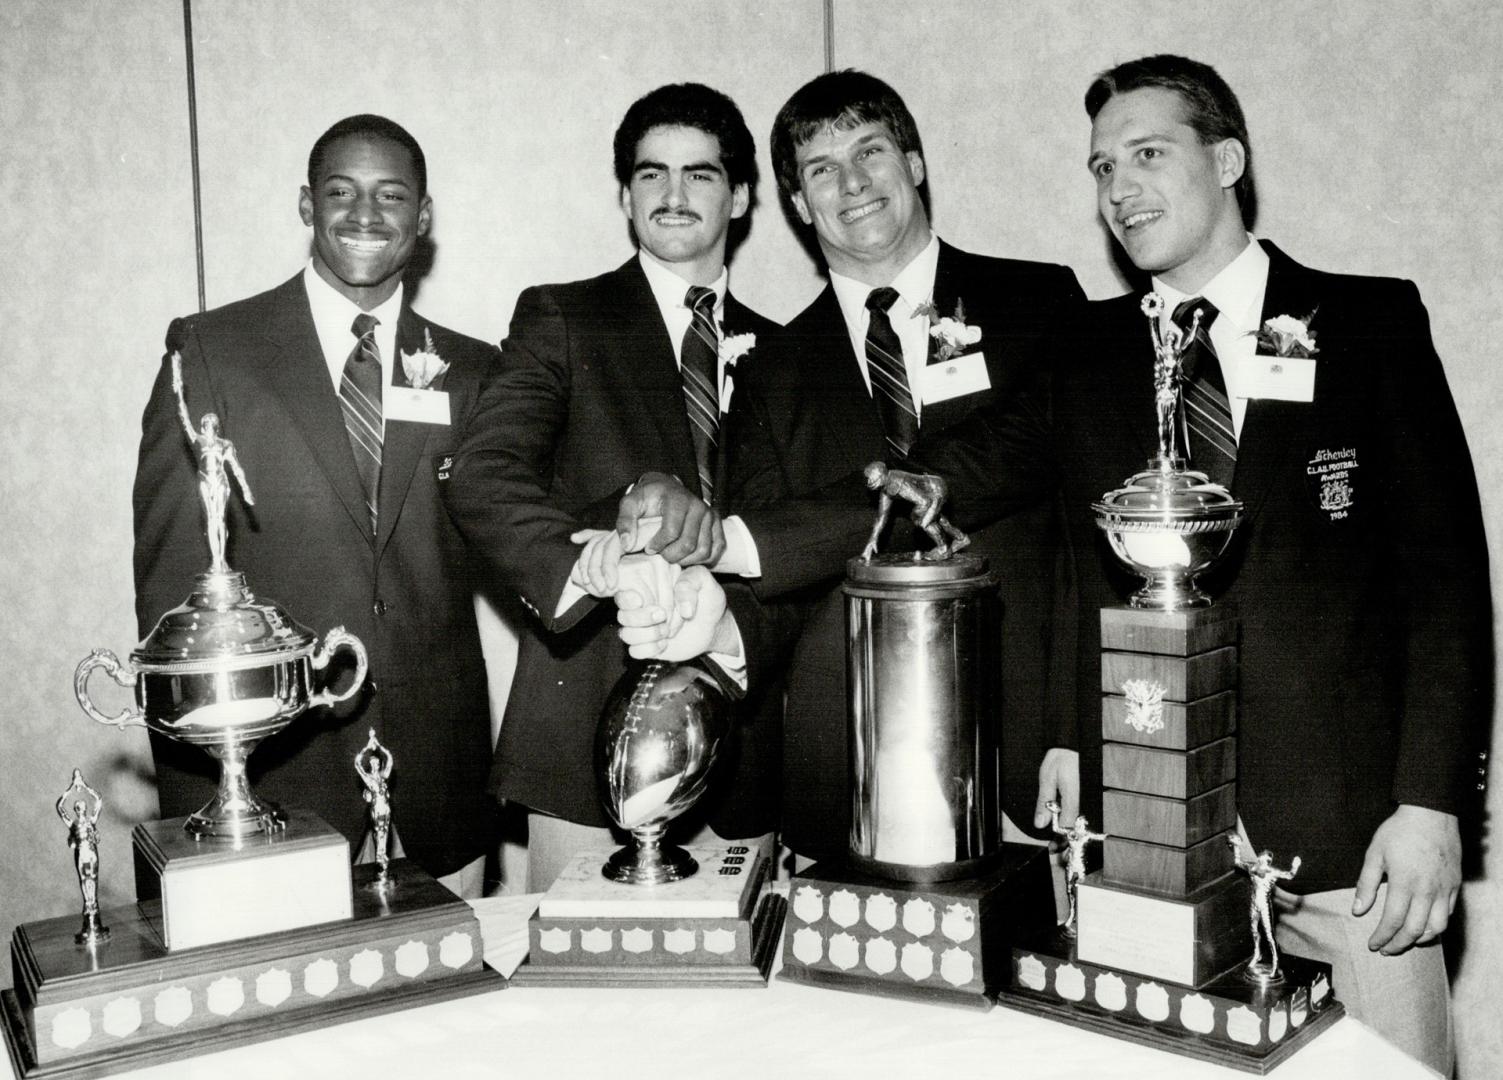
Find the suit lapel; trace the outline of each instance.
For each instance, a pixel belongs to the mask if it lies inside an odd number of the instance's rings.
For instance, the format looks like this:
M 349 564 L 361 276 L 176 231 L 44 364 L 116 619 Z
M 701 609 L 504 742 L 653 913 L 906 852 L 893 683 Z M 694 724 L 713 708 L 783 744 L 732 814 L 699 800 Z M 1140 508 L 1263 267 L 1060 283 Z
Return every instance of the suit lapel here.
M 1238 458 L 1235 472 L 1234 493 L 1244 501 L 1250 514 L 1255 514 L 1270 492 L 1295 441 L 1295 435 L 1311 413 L 1312 404 L 1262 399 L 1249 400 L 1238 445 Z M 1275 315 L 1289 314 L 1303 317 L 1318 306 L 1321 297 L 1314 295 L 1315 283 L 1310 272 L 1285 255 L 1270 243 L 1262 241 L 1270 257 L 1269 275 L 1259 325 Z
M 636 404 L 639 413 L 656 433 L 658 445 L 667 448 L 670 470 L 687 484 L 696 480 L 698 468 L 673 344 L 654 295 L 636 256 L 615 272 L 617 295 L 611 318 L 618 324 L 606 337 L 622 343 L 618 353 L 605 359 L 626 392 L 619 400 Z
M 434 425 L 417 422 L 387 419 L 384 429 L 377 520 L 376 551 L 383 551 L 392 534 L 408 492 L 416 465 Z M 401 354 L 419 351 L 424 347 L 425 321 L 408 307 L 404 306 L 399 316 L 396 338 L 397 356 L 392 357 L 393 385 L 409 386 L 401 362 Z M 441 380 L 434 387 L 441 390 Z
M 354 521 L 359 524 L 362 535 L 369 536 L 369 517 L 338 399 L 325 363 L 301 274 L 279 289 L 266 330 L 267 355 L 261 368 L 271 391 L 281 400 L 286 413 L 304 437 L 314 461 Z
M 825 387 L 825 394 L 805 395 L 796 405 L 798 419 L 794 429 L 829 432 L 843 460 L 860 468 L 873 459 L 887 454 L 881 423 L 872 395 L 862 377 L 845 320 L 832 286 L 828 284 L 808 310 L 806 328 L 802 335 L 800 363 L 809 369 L 811 383 Z

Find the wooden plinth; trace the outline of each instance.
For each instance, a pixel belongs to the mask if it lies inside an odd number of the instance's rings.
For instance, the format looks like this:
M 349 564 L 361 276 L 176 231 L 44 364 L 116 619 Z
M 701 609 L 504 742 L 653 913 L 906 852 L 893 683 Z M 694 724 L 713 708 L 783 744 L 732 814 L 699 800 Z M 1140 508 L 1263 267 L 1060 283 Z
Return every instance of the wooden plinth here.
M 413 864 L 400 859 L 391 866 L 396 888 L 382 894 L 369 888 L 374 866 L 355 868 L 354 917 L 345 921 L 169 953 L 153 924 L 154 901 L 104 912 L 111 940 L 92 949 L 74 944 L 77 915 L 22 925 L 16 929 L 11 948 L 15 989 L 4 993 L 4 1035 L 16 1074 L 22 1078 L 99 1076 L 439 1000 L 503 988 L 507 981 L 484 964 L 480 928 L 471 908 Z
M 1108 788 L 1178 799 L 1190 799 L 1234 780 L 1236 775 L 1236 740 L 1231 736 L 1188 751 L 1175 751 L 1118 743 L 1104 743 L 1102 750 L 1102 783 Z
M 1112 650 L 1180 656 L 1187 656 L 1238 643 L 1239 626 L 1235 612 L 1227 604 L 1212 607 L 1171 611 L 1140 609 L 1125 606 L 1103 608 L 1100 614 L 1102 648 Z
M 1178 848 L 1146 843 L 1109 835 L 1103 845 L 1103 878 L 1110 884 L 1143 890 L 1154 894 L 1183 898 L 1231 874 L 1233 865 L 1230 849 L 1223 832 L 1188 848 Z
M 1332 994 L 1329 965 L 1284 954 L 1285 984 L 1267 991 L 1245 981 L 1236 969 L 1198 988 L 1186 988 L 1082 962 L 1068 951 L 1046 942 L 1042 948 L 1015 948 L 1011 983 L 997 997 L 1002 1005 L 1094 1031 L 1247 1072 L 1266 1074 L 1345 1013 Z
M 1234 688 L 1237 680 L 1237 649 L 1231 645 L 1186 657 L 1103 650 L 1101 690 L 1105 693 L 1124 694 L 1127 682 L 1134 681 L 1158 685 L 1165 701 L 1186 702 Z
M 1009 947 L 1018 935 L 1051 932 L 1054 926 L 1053 889 L 1046 848 L 1005 843 L 997 866 L 982 877 L 927 883 L 902 882 L 874 877 L 843 861 L 820 862 L 792 880 L 780 978 L 827 988 L 985 1010 L 992 1007 L 994 993 L 1006 983 L 1011 962 Z
M 1103 792 L 1103 821 L 1114 836 L 1172 847 L 1187 848 L 1235 828 L 1237 813 L 1235 783 L 1228 783 L 1186 800 L 1109 789 Z
M 1233 734 L 1236 729 L 1236 691 L 1227 690 L 1188 702 L 1162 701 L 1152 722 L 1145 722 L 1124 695 L 1102 694 L 1102 737 L 1106 740 L 1173 750 L 1187 750 Z
M 529 922 L 529 954 L 512 979 L 524 986 L 645 986 L 766 987 L 782 926 L 786 902 L 766 889 L 771 867 L 767 858 L 744 845 L 688 848 L 701 867 L 694 875 L 681 881 L 652 886 L 623 884 L 605 879 L 600 870 L 611 850 L 581 852 L 563 871 Z

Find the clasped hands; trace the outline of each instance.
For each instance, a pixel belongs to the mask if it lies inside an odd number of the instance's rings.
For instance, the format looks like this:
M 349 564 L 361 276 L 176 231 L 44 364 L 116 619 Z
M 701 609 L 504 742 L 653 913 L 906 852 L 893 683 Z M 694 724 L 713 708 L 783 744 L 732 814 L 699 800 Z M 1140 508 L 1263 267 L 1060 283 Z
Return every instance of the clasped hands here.
M 709 570 L 725 551 L 725 536 L 719 514 L 673 476 L 647 472 L 622 499 L 614 530 L 579 529 L 570 538 L 583 546 L 570 578 L 573 584 L 595 597 L 615 599 L 621 638 L 634 659 L 686 660 L 705 652 L 733 652 L 739 645 L 734 623 L 727 612 L 724 592 Z

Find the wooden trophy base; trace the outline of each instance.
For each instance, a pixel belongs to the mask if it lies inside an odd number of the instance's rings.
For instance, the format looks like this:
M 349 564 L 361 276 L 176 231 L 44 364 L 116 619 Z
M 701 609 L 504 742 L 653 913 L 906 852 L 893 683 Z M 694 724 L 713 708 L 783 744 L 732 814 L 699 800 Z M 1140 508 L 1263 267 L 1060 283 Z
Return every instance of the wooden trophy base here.
M 505 987 L 507 981 L 484 963 L 479 924 L 470 907 L 414 865 L 400 859 L 391 864 L 392 888 L 373 889 L 374 865 L 356 866 L 351 919 L 225 943 L 169 952 L 160 934 L 159 900 L 107 910 L 101 919 L 111 932 L 108 941 L 91 947 L 74 944 L 78 915 L 26 923 L 15 930 L 11 948 L 15 988 L 0 995 L 4 1036 L 15 1074 L 22 1079 L 94 1077 L 277 1037 L 371 1015 Z
M 1266 989 L 1244 978 L 1242 963 L 1195 988 L 1081 962 L 1067 941 L 1057 937 L 1038 939 L 1037 948 L 1014 947 L 1011 985 L 998 996 L 1004 1006 L 1179 1054 L 1258 1074 L 1266 1074 L 1345 1013 L 1333 996 L 1329 965 L 1282 953 L 1284 981 Z
M 787 905 L 783 898 L 765 889 L 770 867 L 767 857 L 744 845 L 688 847 L 700 868 L 689 878 L 658 885 L 633 885 L 608 880 L 601 871 L 611 849 L 585 851 L 574 858 L 545 895 L 529 923 L 529 954 L 511 978 L 520 986 L 699 987 L 766 988 Z
M 795 876 L 790 889 L 789 933 L 785 937 L 781 978 L 834 989 L 984 1010 L 992 1008 L 994 994 L 1006 984 L 1012 962 L 1009 947 L 1018 935 L 1044 931 L 1053 925 L 1054 903 L 1047 849 L 1039 846 L 1005 843 L 999 862 L 990 872 L 976 878 L 928 883 L 901 882 L 874 877 L 843 861 L 822 862 Z

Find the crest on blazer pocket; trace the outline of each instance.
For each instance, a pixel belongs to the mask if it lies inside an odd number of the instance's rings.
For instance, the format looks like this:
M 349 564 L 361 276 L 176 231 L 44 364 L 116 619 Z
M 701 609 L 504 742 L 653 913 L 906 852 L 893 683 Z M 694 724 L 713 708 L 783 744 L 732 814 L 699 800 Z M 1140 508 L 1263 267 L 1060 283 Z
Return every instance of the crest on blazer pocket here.
M 1338 445 L 1314 450 L 1307 461 L 1305 469 L 1307 486 L 1311 498 L 1318 511 L 1334 524 L 1349 520 L 1361 509 L 1360 462 L 1356 445 Z
M 454 461 L 454 455 L 450 453 L 440 453 L 435 463 L 436 479 L 441 483 L 449 480 Z

